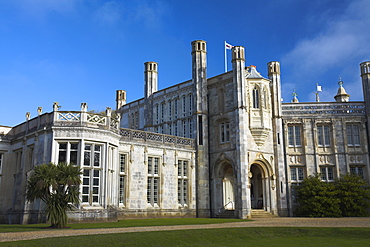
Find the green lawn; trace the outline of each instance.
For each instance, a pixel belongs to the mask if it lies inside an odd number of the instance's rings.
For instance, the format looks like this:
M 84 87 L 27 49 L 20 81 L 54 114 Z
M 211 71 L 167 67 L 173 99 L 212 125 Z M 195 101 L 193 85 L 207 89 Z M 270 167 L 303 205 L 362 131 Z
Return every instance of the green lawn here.
M 370 246 L 370 228 L 293 228 L 281 227 L 277 228 L 259 227 L 254 228 L 236 228 L 214 229 L 165 231 L 161 232 L 150 232 L 128 233 L 97 235 L 51 238 L 12 242 L 0 243 L 0 246 L 25 246 L 29 247 L 58 246 L 102 246 L 106 247 L 111 246 L 205 246 L 282 246 L 286 247 L 293 246 L 359 246 Z
M 88 223 L 68 224 L 69 229 L 83 229 L 106 228 L 113 228 L 130 227 L 153 226 L 161 226 L 182 225 L 205 224 L 215 224 L 219 223 L 236 222 L 247 221 L 249 220 L 235 219 L 228 219 L 206 218 L 157 218 L 153 219 L 131 219 L 121 220 L 117 222 L 99 223 Z M 0 224 L 0 232 L 7 232 L 30 231 L 35 231 L 46 230 L 42 229 L 49 226 L 51 224 L 37 224 L 21 225 L 15 224 L 11 225 L 7 224 Z

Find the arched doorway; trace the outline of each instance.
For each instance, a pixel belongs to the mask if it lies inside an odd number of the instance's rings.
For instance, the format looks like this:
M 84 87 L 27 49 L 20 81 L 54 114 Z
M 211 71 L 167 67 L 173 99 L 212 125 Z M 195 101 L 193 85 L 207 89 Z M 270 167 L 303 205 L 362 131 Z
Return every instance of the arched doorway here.
M 223 208 L 226 210 L 234 210 L 235 208 L 235 190 L 234 173 L 232 168 L 231 165 L 227 165 L 224 170 L 224 174 L 222 182 L 222 188 Z
M 250 181 L 251 187 L 250 185 L 251 208 L 254 209 L 264 209 L 265 207 L 265 200 L 266 196 L 265 187 L 263 180 L 264 176 L 263 171 L 260 166 L 256 164 L 252 164 L 250 170 L 251 178 L 250 176 Z

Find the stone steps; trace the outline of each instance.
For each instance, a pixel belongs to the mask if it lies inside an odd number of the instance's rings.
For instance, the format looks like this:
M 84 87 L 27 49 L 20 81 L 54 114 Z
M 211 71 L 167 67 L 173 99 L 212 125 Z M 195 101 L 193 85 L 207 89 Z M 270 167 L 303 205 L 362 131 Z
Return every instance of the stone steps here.
M 216 215 L 217 218 L 235 218 L 235 210 L 225 210 L 221 212 Z
M 262 209 L 252 209 L 251 212 L 251 218 L 269 218 L 278 217 L 278 216 L 271 213 Z

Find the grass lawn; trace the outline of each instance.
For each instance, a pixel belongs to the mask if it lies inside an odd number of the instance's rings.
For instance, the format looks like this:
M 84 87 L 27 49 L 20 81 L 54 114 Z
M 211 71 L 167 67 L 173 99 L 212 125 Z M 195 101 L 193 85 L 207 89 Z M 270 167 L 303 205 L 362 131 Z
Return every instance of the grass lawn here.
M 234 228 L 214 229 L 192 230 L 162 231 L 164 232 L 148 232 L 128 233 L 97 235 L 63 237 L 1 243 L 0 246 L 25 246 L 30 247 L 34 246 L 39 247 L 48 246 L 103 246 L 105 247 L 112 246 L 204 246 L 282 246 L 286 247 L 293 246 L 354 246 L 358 247 L 363 246 L 370 246 L 370 228 L 299 228 L 277 227 L 273 228 L 265 227 L 255 227 L 253 228 Z
M 84 223 L 68 224 L 69 229 L 80 229 L 113 228 L 130 227 L 153 226 L 160 226 L 183 225 L 210 224 L 224 223 L 231 222 L 236 222 L 247 221 L 249 220 L 237 219 L 228 219 L 206 218 L 156 218 L 154 219 L 131 219 L 121 220 L 117 222 L 99 223 Z M 5 224 L 0 224 L 0 232 L 8 232 L 31 231 L 35 231 L 46 230 L 42 229 L 51 225 L 49 224 L 30 224 L 26 225 L 12 224 L 13 225 Z

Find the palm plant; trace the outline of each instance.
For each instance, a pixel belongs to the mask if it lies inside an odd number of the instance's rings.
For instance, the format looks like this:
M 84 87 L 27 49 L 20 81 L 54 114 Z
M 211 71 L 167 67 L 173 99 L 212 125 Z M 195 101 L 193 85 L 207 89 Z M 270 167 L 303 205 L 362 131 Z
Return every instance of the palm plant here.
M 80 175 L 82 174 L 80 168 L 72 164 L 61 163 L 57 165 L 53 163 L 43 164 L 35 167 L 33 172 L 28 181 L 26 193 L 26 199 L 31 202 L 37 199 L 41 199 L 46 204 L 45 213 L 48 219 L 51 223 L 51 228 L 62 228 L 66 226 L 67 222 L 67 210 L 72 210 L 72 203 L 79 203 L 79 186 L 81 183 Z

